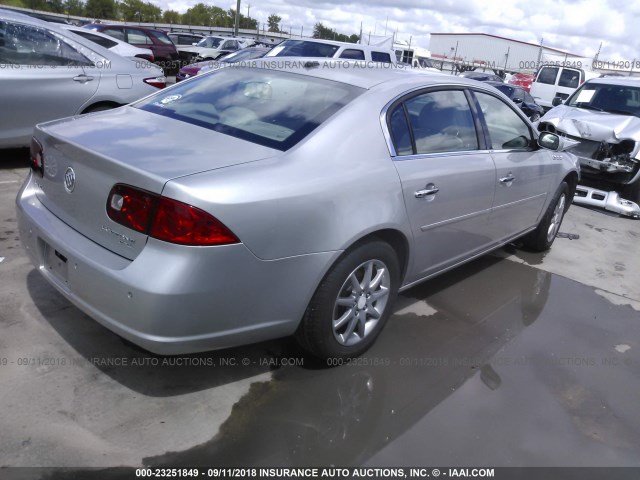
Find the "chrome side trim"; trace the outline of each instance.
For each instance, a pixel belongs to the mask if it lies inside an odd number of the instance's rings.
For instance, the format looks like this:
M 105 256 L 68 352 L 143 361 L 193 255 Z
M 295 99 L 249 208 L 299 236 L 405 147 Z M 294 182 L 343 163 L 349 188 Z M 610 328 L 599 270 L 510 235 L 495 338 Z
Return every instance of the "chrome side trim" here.
M 492 212 L 495 211 L 505 208 L 531 201 L 541 197 L 546 197 L 548 193 L 543 193 L 534 196 L 501 205 L 492 207 Z
M 492 209 L 486 209 L 481 211 L 475 212 L 457 217 L 451 219 L 445 220 L 431 224 L 420 227 L 420 230 L 423 232 L 427 231 L 433 228 L 450 224 L 459 222 L 460 221 L 465 220 L 484 214 L 491 213 Z

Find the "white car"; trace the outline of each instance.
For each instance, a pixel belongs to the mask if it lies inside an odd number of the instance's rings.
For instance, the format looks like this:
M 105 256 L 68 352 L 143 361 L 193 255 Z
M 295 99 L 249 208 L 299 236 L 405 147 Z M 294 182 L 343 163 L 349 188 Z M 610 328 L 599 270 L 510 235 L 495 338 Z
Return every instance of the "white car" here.
M 155 59 L 152 51 L 148 49 L 136 47 L 113 37 L 96 31 L 90 31 L 83 28 L 70 25 L 62 25 L 62 28 L 104 47 L 121 56 L 132 58 L 141 58 L 153 63 Z
M 0 148 L 24 147 L 30 145 L 33 129 L 36 124 L 56 119 L 113 108 L 127 104 L 153 93 L 166 86 L 166 80 L 160 68 L 143 59 L 130 60 L 56 25 L 14 12 L 0 9 L 0 106 Z
M 181 47 L 178 49 L 180 53 L 184 52 L 192 56 L 202 60 L 216 60 L 221 56 L 238 50 L 249 45 L 244 39 L 239 39 L 227 37 L 213 36 L 208 36 L 199 41 L 196 45 L 189 47 Z

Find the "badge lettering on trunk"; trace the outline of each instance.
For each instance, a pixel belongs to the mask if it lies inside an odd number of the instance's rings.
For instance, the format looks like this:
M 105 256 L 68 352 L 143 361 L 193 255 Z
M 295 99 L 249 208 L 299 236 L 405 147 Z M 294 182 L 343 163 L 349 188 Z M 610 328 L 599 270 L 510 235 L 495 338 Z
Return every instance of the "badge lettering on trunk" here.
M 68 167 L 65 173 L 64 180 L 64 186 L 65 190 L 69 193 L 72 193 L 75 187 L 75 174 L 74 170 L 70 167 Z

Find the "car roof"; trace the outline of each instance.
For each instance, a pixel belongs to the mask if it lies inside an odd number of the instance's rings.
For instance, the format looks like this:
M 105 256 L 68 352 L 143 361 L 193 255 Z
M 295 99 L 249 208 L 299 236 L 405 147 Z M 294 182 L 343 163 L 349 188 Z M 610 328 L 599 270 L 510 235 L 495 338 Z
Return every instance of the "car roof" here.
M 460 77 L 439 73 L 424 71 L 401 65 L 358 60 L 351 60 L 316 57 L 264 57 L 250 61 L 253 68 L 264 68 L 301 74 L 323 79 L 349 84 L 360 88 L 369 89 L 383 83 L 393 83 L 419 86 L 440 85 L 444 84 L 455 85 L 483 86 L 482 83 Z

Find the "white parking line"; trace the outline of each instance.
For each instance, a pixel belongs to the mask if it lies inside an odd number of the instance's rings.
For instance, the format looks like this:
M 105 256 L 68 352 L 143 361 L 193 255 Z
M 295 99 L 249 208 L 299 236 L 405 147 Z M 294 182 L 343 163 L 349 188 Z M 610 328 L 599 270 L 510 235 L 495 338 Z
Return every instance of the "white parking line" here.
M 19 181 L 17 180 L 13 180 L 11 181 L 0 181 L 0 184 L 19 183 Z

